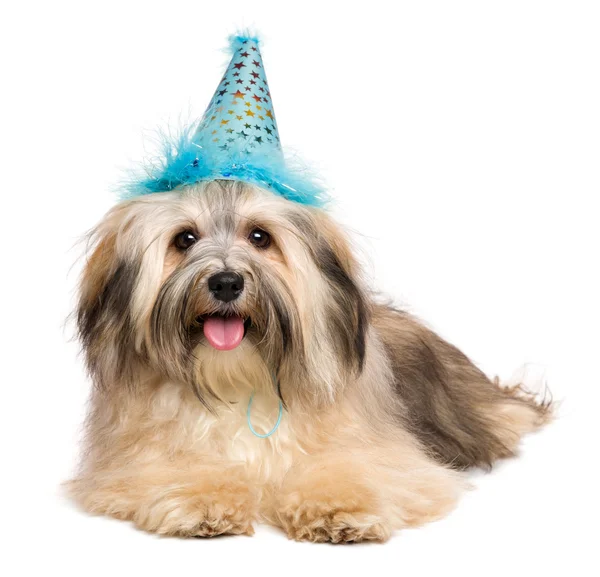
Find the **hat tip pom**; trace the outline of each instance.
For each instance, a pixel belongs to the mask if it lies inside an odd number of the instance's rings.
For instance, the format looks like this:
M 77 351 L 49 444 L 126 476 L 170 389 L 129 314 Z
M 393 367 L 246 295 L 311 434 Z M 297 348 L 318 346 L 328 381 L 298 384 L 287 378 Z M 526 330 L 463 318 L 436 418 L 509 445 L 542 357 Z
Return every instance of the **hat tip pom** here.
M 260 44 L 260 38 L 258 34 L 248 29 L 243 29 L 234 34 L 230 35 L 228 39 L 229 43 L 229 49 L 232 54 L 236 51 L 240 49 L 245 42 L 251 41 L 257 44 Z

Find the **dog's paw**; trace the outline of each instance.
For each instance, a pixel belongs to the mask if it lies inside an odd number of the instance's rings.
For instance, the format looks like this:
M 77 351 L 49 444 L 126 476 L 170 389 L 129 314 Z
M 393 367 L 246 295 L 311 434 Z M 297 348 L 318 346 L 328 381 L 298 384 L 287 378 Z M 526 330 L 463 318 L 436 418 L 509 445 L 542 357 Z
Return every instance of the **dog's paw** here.
M 345 543 L 368 541 L 386 541 L 391 533 L 391 524 L 382 514 L 380 501 L 376 492 L 363 484 L 354 482 L 347 479 L 343 482 L 338 481 L 334 483 L 328 482 L 321 476 L 316 478 L 297 480 L 294 487 L 290 487 L 279 495 L 275 513 L 275 522 L 285 530 L 291 539 L 318 542 Z
M 277 495 L 272 511 L 271 522 L 283 528 L 290 539 L 318 542 L 345 543 L 368 541 L 386 541 L 390 536 L 392 528 L 391 520 L 383 514 L 387 509 L 378 490 L 369 483 L 363 476 L 361 467 L 353 463 L 317 460 L 310 464 L 305 464 L 288 474 Z
M 99 474 L 93 482 L 88 478 L 79 478 L 69 483 L 68 490 L 81 507 L 91 513 L 108 515 L 122 520 L 131 521 L 139 529 L 167 536 L 194 537 L 206 537 L 227 534 L 241 534 L 252 535 L 254 531 L 252 524 L 257 518 L 259 495 L 257 488 L 247 482 L 246 476 L 229 471 L 226 475 L 216 472 L 207 479 L 199 475 L 174 480 L 175 475 L 170 474 L 161 479 L 159 471 L 153 478 L 115 478 L 111 476 L 104 480 Z
M 238 534 L 252 535 L 254 531 L 252 524 L 256 517 L 258 499 L 254 491 L 245 484 L 217 483 L 203 483 L 199 485 L 173 488 L 164 492 L 163 496 L 150 504 L 139 504 L 131 519 L 138 528 L 163 535 L 185 537 L 209 537 L 227 534 Z
M 210 537 L 222 535 L 254 535 L 254 530 L 251 519 L 243 519 L 235 518 L 235 516 L 213 514 L 209 508 L 207 515 L 199 524 L 182 533 L 180 529 L 176 534 L 180 536 L 192 536 L 197 538 Z
M 277 512 L 277 519 L 290 538 L 301 541 L 341 543 L 349 543 L 367 541 L 375 541 L 384 542 L 390 537 L 390 525 L 379 515 L 367 512 L 361 507 L 350 507 L 346 504 L 339 502 L 326 502 L 309 500 L 301 503 L 291 503 Z
M 245 485 L 222 485 L 215 487 L 203 487 L 201 493 L 190 495 L 183 498 L 170 499 L 164 502 L 164 509 L 169 509 L 155 528 L 150 518 L 146 519 L 151 523 L 140 523 L 135 519 L 136 523 L 143 528 L 148 528 L 160 534 L 187 537 L 209 537 L 227 534 L 239 534 L 252 535 L 254 531 L 252 523 L 256 516 L 257 500 L 252 491 Z M 155 510 L 150 517 L 157 518 Z

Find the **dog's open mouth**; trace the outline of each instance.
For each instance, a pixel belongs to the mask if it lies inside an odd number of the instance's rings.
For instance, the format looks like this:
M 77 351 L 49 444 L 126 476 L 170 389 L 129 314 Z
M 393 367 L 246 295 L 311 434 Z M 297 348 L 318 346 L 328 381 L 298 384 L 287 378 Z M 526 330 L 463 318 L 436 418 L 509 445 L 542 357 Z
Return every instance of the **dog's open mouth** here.
M 203 326 L 203 332 L 206 339 L 211 346 L 217 350 L 226 351 L 234 349 L 241 343 L 251 323 L 249 318 L 245 319 L 237 315 L 226 316 L 218 315 L 208 315 L 201 318 Z

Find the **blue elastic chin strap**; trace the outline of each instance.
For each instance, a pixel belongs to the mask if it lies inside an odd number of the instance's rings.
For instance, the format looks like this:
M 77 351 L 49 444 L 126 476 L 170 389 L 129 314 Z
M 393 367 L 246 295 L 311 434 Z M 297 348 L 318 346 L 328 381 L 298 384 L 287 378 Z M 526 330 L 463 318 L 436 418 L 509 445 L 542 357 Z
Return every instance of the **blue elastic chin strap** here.
M 253 427 L 251 420 L 251 408 L 254 395 L 254 391 L 250 397 L 247 409 L 247 423 L 250 430 L 256 437 L 263 438 L 267 438 L 274 434 L 279 426 L 281 422 L 283 410 L 283 406 L 281 400 L 279 400 L 279 411 L 277 421 L 273 428 L 268 433 L 264 434 L 258 433 Z

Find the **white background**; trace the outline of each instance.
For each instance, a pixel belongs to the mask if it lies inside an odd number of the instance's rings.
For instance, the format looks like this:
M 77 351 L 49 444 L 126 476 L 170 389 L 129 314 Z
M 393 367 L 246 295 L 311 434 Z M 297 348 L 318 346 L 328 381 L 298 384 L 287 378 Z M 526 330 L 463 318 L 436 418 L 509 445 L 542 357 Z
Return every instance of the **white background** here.
M 598 2 L 575 1 L 334 2 L 234 0 L 144 2 L 20 2 L 1 9 L 1 259 L 0 492 L 1 571 L 3 575 L 306 575 L 512 575 L 547 574 L 597 575 L 598 497 L 599 306 L 598 255 L 600 115 Z M 449 518 L 417 530 L 403 531 L 385 545 L 331 546 L 294 543 L 275 529 L 259 528 L 255 536 L 196 540 L 161 539 L 138 532 L 125 523 L 82 515 L 60 496 L 59 485 L 72 471 L 89 386 L 67 318 L 79 269 L 76 241 L 115 202 L 109 188 L 146 152 L 143 134 L 201 113 L 213 93 L 228 58 L 219 50 L 230 32 L 250 24 L 264 35 L 263 55 L 283 141 L 301 152 L 326 177 L 336 199 L 334 213 L 354 231 L 375 283 L 471 356 L 486 372 L 506 378 L 525 363 L 530 381 L 543 376 L 562 405 L 558 421 L 525 441 L 521 458 L 501 465 L 491 475 L 473 474 L 476 490 L 466 495 Z

